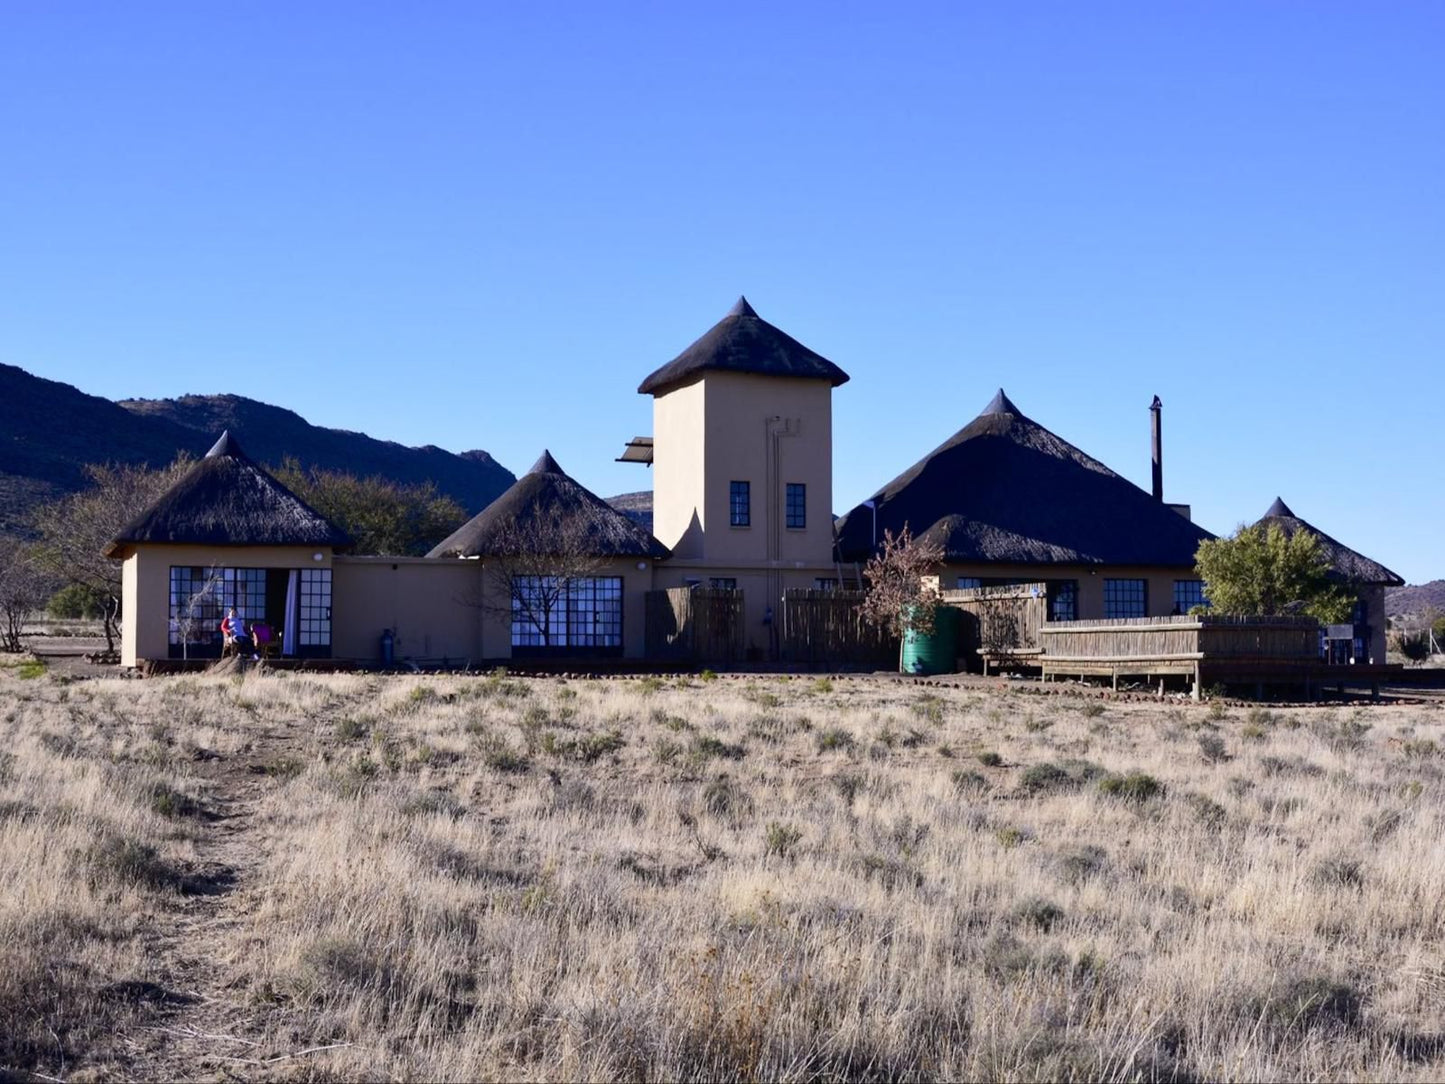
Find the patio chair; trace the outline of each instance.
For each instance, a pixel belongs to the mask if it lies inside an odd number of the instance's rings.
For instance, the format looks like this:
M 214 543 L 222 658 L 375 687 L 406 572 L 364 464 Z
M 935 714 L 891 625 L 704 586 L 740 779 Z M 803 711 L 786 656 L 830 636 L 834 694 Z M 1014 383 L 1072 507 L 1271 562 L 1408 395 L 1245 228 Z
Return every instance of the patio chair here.
M 256 623 L 251 629 L 255 653 L 259 654 L 263 660 L 279 658 L 281 645 L 272 628 L 267 623 Z

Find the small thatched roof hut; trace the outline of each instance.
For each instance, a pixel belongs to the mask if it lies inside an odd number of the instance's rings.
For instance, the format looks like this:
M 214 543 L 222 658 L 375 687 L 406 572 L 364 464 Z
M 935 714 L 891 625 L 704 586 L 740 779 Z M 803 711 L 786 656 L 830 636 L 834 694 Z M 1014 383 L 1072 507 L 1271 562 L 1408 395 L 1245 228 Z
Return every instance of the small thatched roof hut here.
M 835 387 L 848 381 L 848 375 L 839 367 L 758 316 L 743 296 L 725 317 L 674 359 L 648 376 L 638 388 L 639 393 L 660 395 L 704 372 L 719 371 L 811 379 L 826 379 Z
M 948 563 L 992 562 L 1015 564 L 1090 564 L 1191 567 L 1199 543 L 1214 536 L 1022 413 L 1001 390 L 977 418 L 875 494 L 877 541 L 887 528 L 896 534 L 907 524 L 914 535 L 942 543 Z M 851 510 L 837 525 L 839 555 L 844 561 L 864 561 L 875 547 L 873 510 L 865 503 Z
M 345 549 L 351 545 L 350 538 L 249 458 L 228 430 L 196 465 L 157 500 L 122 529 L 105 549 L 106 556 L 119 556 L 130 546 L 145 544 L 182 544 L 228 546 L 312 546 Z
M 579 548 L 591 557 L 633 557 L 663 559 L 671 552 L 642 526 L 615 509 L 566 474 L 546 450 L 532 468 L 498 498 L 428 553 L 427 557 L 468 557 L 513 556 L 520 542 L 544 554 L 578 552 Z
M 1318 537 L 1322 552 L 1329 564 L 1332 572 L 1341 579 L 1360 584 L 1380 584 L 1388 586 L 1403 586 L 1405 581 L 1386 567 L 1344 545 L 1294 514 L 1278 496 L 1266 513 L 1254 526 L 1278 526 L 1288 537 L 1300 530 L 1307 530 Z

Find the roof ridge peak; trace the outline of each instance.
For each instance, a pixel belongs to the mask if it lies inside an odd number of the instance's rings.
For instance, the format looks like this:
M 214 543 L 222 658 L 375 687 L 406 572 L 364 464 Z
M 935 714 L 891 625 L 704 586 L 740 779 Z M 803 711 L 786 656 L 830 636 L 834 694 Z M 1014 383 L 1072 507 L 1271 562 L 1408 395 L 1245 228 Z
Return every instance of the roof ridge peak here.
M 238 440 L 226 429 L 205 455 L 206 459 L 226 457 L 240 459 L 248 459 Z
M 980 416 L 999 414 L 1009 414 L 1019 417 L 1025 417 L 1020 409 L 1009 399 L 1004 390 L 1000 387 L 996 394 L 982 411 Z

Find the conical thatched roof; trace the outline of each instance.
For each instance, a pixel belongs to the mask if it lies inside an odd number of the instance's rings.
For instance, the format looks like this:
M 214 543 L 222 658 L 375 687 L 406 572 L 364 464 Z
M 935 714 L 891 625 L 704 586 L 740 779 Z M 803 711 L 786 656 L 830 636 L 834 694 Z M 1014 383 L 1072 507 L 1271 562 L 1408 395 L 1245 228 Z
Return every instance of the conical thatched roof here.
M 514 555 L 517 545 L 524 544 L 543 555 L 579 552 L 578 546 L 590 557 L 628 557 L 667 558 L 671 552 L 645 529 L 566 475 L 546 450 L 533 467 L 498 498 L 428 553 L 428 557 L 481 557 Z
M 1000 391 L 977 418 L 875 495 L 878 541 L 886 529 L 897 533 L 907 524 L 915 536 L 939 540 L 950 562 L 1067 563 L 1192 567 L 1199 543 L 1214 536 L 1026 416 Z M 838 522 L 838 550 L 842 560 L 863 561 L 873 550 L 873 511 L 864 503 Z
M 1288 537 L 1303 528 L 1318 537 L 1322 551 L 1332 570 L 1340 578 L 1358 583 L 1403 586 L 1405 581 L 1386 567 L 1347 547 L 1294 514 L 1278 496 L 1266 513 L 1254 526 L 1278 525 Z
M 227 546 L 310 546 L 345 548 L 352 544 L 348 537 L 248 457 L 228 430 L 193 468 L 146 510 L 129 523 L 105 550 L 112 557 L 129 545 L 158 543 Z
M 743 296 L 726 316 L 673 360 L 648 376 L 638 388 L 639 393 L 659 395 L 705 371 L 723 371 L 811 379 L 826 379 L 835 387 L 850 379 L 842 369 L 758 316 Z

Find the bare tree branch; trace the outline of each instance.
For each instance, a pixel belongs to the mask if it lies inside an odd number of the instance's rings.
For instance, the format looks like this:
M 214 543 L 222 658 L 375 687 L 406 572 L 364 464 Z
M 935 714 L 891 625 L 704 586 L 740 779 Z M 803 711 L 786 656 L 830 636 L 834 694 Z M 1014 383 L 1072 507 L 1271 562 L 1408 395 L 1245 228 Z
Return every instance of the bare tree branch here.
M 40 537 L 35 556 L 41 567 L 65 582 L 79 584 L 107 597 L 104 628 L 109 652 L 114 652 L 120 614 L 122 562 L 104 556 L 104 549 L 130 521 L 169 489 L 193 464 L 185 454 L 168 467 L 157 471 L 143 466 L 114 464 L 86 466 L 92 487 L 40 507 L 34 521 Z

